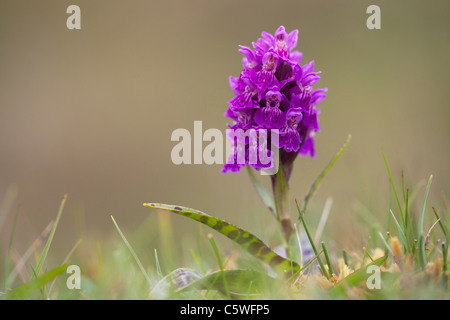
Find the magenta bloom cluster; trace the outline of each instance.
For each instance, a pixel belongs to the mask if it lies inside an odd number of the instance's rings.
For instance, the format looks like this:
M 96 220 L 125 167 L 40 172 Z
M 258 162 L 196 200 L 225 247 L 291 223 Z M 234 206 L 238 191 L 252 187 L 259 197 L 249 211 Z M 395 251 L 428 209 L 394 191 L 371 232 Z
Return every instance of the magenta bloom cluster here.
M 229 81 L 235 97 L 229 101 L 229 107 L 225 115 L 234 121 L 229 127 L 233 129 L 279 129 L 279 148 L 281 152 L 315 156 L 314 141 L 315 133 L 319 131 L 318 115 L 321 111 L 315 107 L 326 97 L 326 88 L 316 89 L 312 87 L 320 80 L 319 73 L 314 71 L 314 61 L 302 65 L 302 53 L 293 49 L 297 46 L 298 34 L 298 29 L 287 33 L 284 27 L 280 26 L 273 35 L 262 31 L 262 37 L 252 43 L 253 49 L 246 46 L 240 46 L 239 52 L 243 55 L 243 69 L 238 77 L 230 76 Z M 222 170 L 224 173 L 228 171 L 238 172 L 242 164 L 227 163 Z M 251 165 L 258 170 L 263 166 L 256 164 Z

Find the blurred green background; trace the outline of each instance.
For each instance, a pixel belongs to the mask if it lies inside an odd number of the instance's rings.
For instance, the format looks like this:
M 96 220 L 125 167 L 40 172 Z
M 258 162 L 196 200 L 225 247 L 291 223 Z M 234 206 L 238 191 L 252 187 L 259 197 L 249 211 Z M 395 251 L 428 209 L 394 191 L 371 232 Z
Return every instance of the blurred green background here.
M 449 0 L 417 1 L 408 0 L 386 1 L 341 0 L 325 1 L 262 1 L 212 0 L 172 1 L 0 0 L 0 198 L 11 198 L 11 212 L 21 205 L 15 243 L 19 251 L 25 249 L 56 214 L 60 201 L 66 192 L 70 196 L 53 244 L 66 252 L 82 234 L 97 239 L 116 232 L 109 216 L 113 215 L 124 230 L 132 232 L 156 212 L 141 206 L 151 201 L 186 205 L 214 215 L 256 232 L 270 241 L 268 224 L 275 224 L 257 196 L 246 173 L 222 175 L 220 165 L 173 165 L 169 154 L 175 143 L 170 141 L 171 132 L 179 127 L 193 131 L 193 120 L 203 120 L 203 129 L 216 128 L 225 130 L 228 119 L 222 117 L 232 93 L 228 84 L 228 75 L 237 76 L 242 68 L 238 45 L 251 45 L 263 30 L 272 33 L 282 24 L 289 31 L 299 29 L 299 50 L 304 53 L 304 62 L 316 60 L 316 70 L 322 70 L 322 78 L 316 87 L 329 87 L 328 97 L 320 104 L 321 131 L 316 138 L 317 157 L 297 159 L 291 182 L 292 197 L 303 198 L 312 182 L 351 133 L 353 138 L 347 151 L 324 181 L 313 202 L 311 214 L 319 213 L 328 196 L 334 199 L 328 229 L 337 241 L 349 242 L 360 227 L 353 217 L 355 204 L 362 202 L 376 214 L 387 215 L 388 179 L 382 156 L 384 150 L 399 185 L 401 169 L 412 186 L 434 174 L 430 199 L 439 208 L 442 193 L 450 190 L 449 102 L 450 4 Z M 179 243 L 197 231 L 197 223 L 173 216 L 173 243 Z M 72 4 L 80 5 L 82 30 L 66 29 L 66 8 Z M 366 9 L 371 3 L 381 6 L 381 30 L 368 30 Z M 13 218 L 11 213 L 0 239 L 5 245 Z

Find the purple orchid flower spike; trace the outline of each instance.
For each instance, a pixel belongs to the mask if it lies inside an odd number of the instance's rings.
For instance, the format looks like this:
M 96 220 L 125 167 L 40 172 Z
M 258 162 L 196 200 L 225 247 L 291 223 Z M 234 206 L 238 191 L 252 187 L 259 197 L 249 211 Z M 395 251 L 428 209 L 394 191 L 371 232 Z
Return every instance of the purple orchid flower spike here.
M 225 115 L 234 121 L 229 127 L 246 130 L 254 129 L 278 130 L 279 143 L 275 146 L 271 142 L 267 149 L 278 148 L 281 164 L 285 168 L 287 178 L 289 178 L 293 162 L 298 155 L 315 157 L 314 141 L 316 132 L 320 131 L 318 119 L 320 110 L 315 107 L 326 97 L 326 89 L 322 88 L 316 89 L 312 87 L 320 80 L 320 72 L 314 71 L 314 60 L 301 66 L 303 54 L 295 50 L 298 40 L 298 30 L 294 30 L 288 33 L 284 26 L 280 26 L 273 35 L 267 32 L 262 32 L 262 37 L 252 43 L 253 49 L 246 46 L 240 46 L 239 52 L 243 55 L 242 64 L 243 68 L 238 78 L 230 77 L 230 86 L 235 96 L 228 102 L 229 107 Z M 232 167 L 227 164 L 222 171 L 239 172 L 242 165 Z M 246 141 L 244 148 L 249 155 L 249 150 L 259 149 Z M 251 163 L 246 159 L 247 163 L 257 170 L 265 167 L 259 163 Z M 267 154 L 275 154 L 273 151 Z
M 243 68 L 238 78 L 230 77 L 230 86 L 235 96 L 228 102 L 229 107 L 225 114 L 234 122 L 228 127 L 234 131 L 227 136 L 234 146 L 221 172 L 238 172 L 247 164 L 257 170 L 276 168 L 274 172 L 270 171 L 276 216 L 285 239 L 285 243 L 289 243 L 293 228 L 289 207 L 289 189 L 288 184 L 294 161 L 298 155 L 315 157 L 314 141 L 316 132 L 320 130 L 318 118 L 320 110 L 315 107 L 326 97 L 326 89 L 315 89 L 314 87 L 320 79 L 320 72 L 314 71 L 314 61 L 301 65 L 303 56 L 301 52 L 295 50 L 298 40 L 298 29 L 287 33 L 284 26 L 280 26 L 273 35 L 262 31 L 262 37 L 252 43 L 253 49 L 242 45 L 238 51 L 243 55 L 242 64 Z M 271 131 L 270 139 L 267 131 Z

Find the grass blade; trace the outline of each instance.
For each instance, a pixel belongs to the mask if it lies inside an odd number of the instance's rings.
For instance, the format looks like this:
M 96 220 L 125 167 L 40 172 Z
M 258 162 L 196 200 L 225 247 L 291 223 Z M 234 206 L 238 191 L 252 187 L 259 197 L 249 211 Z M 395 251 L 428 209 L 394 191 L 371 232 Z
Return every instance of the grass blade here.
M 150 287 L 151 285 L 151 281 L 149 276 L 145 270 L 140 260 L 128 241 L 125 236 L 120 229 L 118 225 L 112 215 L 111 214 L 111 218 L 117 230 L 125 244 L 128 249 L 135 260 L 140 269 L 149 285 Z
M 447 269 L 447 264 L 448 246 L 448 242 L 444 242 L 441 244 L 442 248 L 443 261 L 442 272 L 442 277 L 441 281 L 444 287 L 447 287 L 448 280 Z
M 406 237 L 405 233 L 404 233 L 402 228 L 396 218 L 392 210 L 390 209 L 391 216 L 392 216 L 395 223 L 397 227 L 398 232 L 400 236 L 400 238 L 404 247 L 407 248 L 409 253 L 409 244 Z
M 18 187 L 15 185 L 11 185 L 7 190 L 2 202 L 0 204 L 0 232 L 5 222 L 9 212 L 18 196 Z
M 425 238 L 424 245 L 425 250 L 429 241 L 429 239 L 431 235 L 431 233 L 436 225 L 440 222 L 439 218 L 430 228 Z
M 161 269 L 161 268 L 157 252 L 157 251 L 156 247 L 154 250 L 155 258 L 155 262 L 156 266 L 157 274 L 160 280 L 161 279 L 164 277 L 162 272 Z
M 190 251 L 193 258 L 196 263 L 199 267 L 203 275 L 204 273 L 205 275 L 206 271 L 203 266 L 203 264 L 202 264 L 192 248 L 191 247 Z
M 328 219 L 331 208 L 333 201 L 331 197 L 327 198 L 327 199 L 323 210 L 319 222 L 314 238 L 314 242 L 317 243 L 319 242 L 323 232 L 326 223 Z
M 322 272 L 327 279 L 329 279 L 329 276 L 325 269 L 323 264 L 319 256 L 318 250 L 316 248 L 313 240 L 310 233 L 304 220 L 303 215 L 299 207 L 297 200 L 295 198 L 295 201 L 297 209 L 299 212 L 300 219 L 303 225 L 305 231 L 310 242 L 310 243 L 315 255 L 317 256 L 317 260 L 321 269 Z
M 68 265 L 62 265 L 52 270 L 40 277 L 38 277 L 14 289 L 7 293 L 6 299 L 10 299 L 21 300 L 28 298 L 33 292 L 39 289 L 42 289 L 47 283 L 53 279 L 66 271 Z
M 391 254 L 394 255 L 393 251 L 392 250 L 387 242 L 381 233 L 380 231 L 379 234 L 379 235 L 382 241 Z
M 63 263 L 64 265 L 68 263 L 70 258 L 77 248 L 82 241 L 83 240 L 79 239 L 72 248 L 67 255 L 63 261 Z M 48 294 L 49 296 L 55 283 L 56 279 L 54 279 L 50 285 L 48 292 Z
M 230 299 L 230 293 L 228 287 L 226 278 L 224 272 L 224 267 L 221 259 L 220 256 L 218 248 L 215 242 L 212 234 L 209 234 L 208 237 L 214 252 L 219 265 L 220 270 L 222 277 L 224 286 L 224 290 L 228 299 Z
M 35 241 L 28 248 L 23 255 L 19 255 L 16 253 L 18 257 L 16 260 L 14 269 L 11 272 L 7 281 L 10 284 L 12 284 L 18 275 L 21 274 L 23 279 L 26 276 L 22 274 L 25 270 L 25 266 L 26 262 L 35 250 L 40 246 L 43 241 L 49 234 L 54 224 L 53 222 L 50 222 Z
M 421 266 L 423 267 L 425 266 L 427 262 L 425 250 L 424 235 L 424 220 L 426 205 L 430 187 L 432 182 L 433 175 L 430 175 L 426 189 L 419 218 L 418 228 L 419 242 L 419 255 Z
M 347 135 L 349 136 L 344 144 L 334 157 L 320 174 L 313 183 L 305 197 L 301 207 L 301 212 L 305 214 L 307 206 L 310 200 L 315 193 L 319 186 L 321 182 L 326 175 L 331 169 L 337 161 L 341 156 L 349 144 L 351 139 L 351 135 Z
M 435 208 L 433 206 L 432 208 L 436 218 L 439 222 L 440 227 L 443 233 L 446 240 L 448 240 L 448 231 L 446 227 L 442 222 Z
M 39 276 L 46 258 L 50 247 L 53 240 L 54 235 L 64 208 L 67 198 L 67 194 L 65 194 L 61 203 L 55 222 L 47 240 L 46 244 L 39 258 L 36 268 L 34 268 L 36 276 Z
M 6 291 L 9 286 L 9 281 L 11 262 L 11 253 L 12 245 L 16 228 L 17 219 L 19 214 L 20 209 L 17 209 L 11 230 L 7 252 L 5 264 L 5 273 L 4 277 L 5 281 L 4 285 L 4 289 L 5 293 Z
M 388 173 L 390 180 L 395 196 L 400 212 L 403 226 L 405 226 L 405 221 L 402 208 L 400 203 L 399 199 L 395 186 L 394 181 L 392 177 L 390 169 L 385 155 L 383 151 L 383 156 Z
M 328 251 L 326 248 L 325 244 L 322 240 L 321 244 L 325 257 L 328 267 L 329 274 L 330 276 L 334 274 L 331 263 L 329 258 Z

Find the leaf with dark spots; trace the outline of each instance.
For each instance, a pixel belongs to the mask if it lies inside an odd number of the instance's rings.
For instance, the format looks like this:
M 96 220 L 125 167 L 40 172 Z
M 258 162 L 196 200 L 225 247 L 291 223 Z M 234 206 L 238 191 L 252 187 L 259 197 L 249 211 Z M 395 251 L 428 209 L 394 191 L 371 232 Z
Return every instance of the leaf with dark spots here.
M 217 221 L 216 225 L 213 226 L 214 229 L 218 231 L 219 231 L 227 226 L 227 223 L 223 221 Z
M 235 238 L 235 240 L 233 240 L 239 244 L 242 244 L 247 242 L 248 240 L 248 235 L 247 237 L 245 233 L 244 235 L 240 235 L 239 237 Z
M 269 265 L 272 266 L 277 265 L 281 262 L 280 257 L 281 259 L 283 258 L 279 256 L 275 256 L 270 260 Z
M 262 241 L 257 241 L 253 242 L 249 245 L 248 250 L 251 254 L 256 255 L 258 254 L 260 250 L 264 247 L 264 243 L 263 245 Z
M 197 210 L 181 206 L 177 206 L 155 203 L 145 203 L 144 206 L 152 208 L 170 211 L 197 221 L 210 227 L 234 241 L 256 258 L 268 264 L 280 275 L 293 274 L 297 273 L 300 269 L 300 266 L 296 263 L 280 256 L 276 253 L 261 240 L 251 233 L 247 231 L 222 220 L 209 215 Z M 173 208 L 179 208 L 176 210 Z
M 228 235 L 227 235 L 230 239 L 235 240 L 239 237 L 240 233 L 239 235 L 239 230 L 233 230 L 229 231 Z

